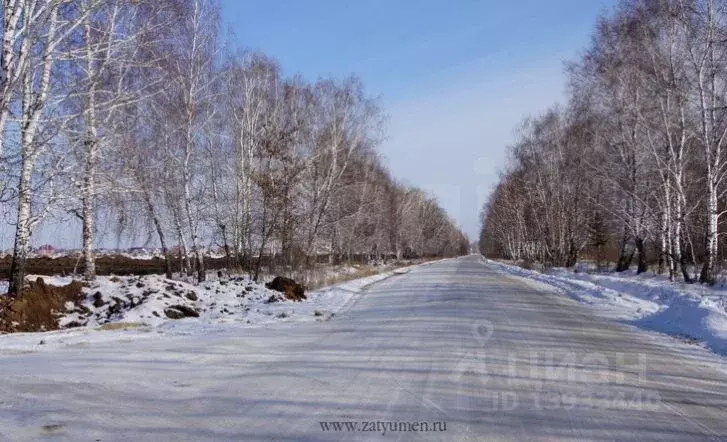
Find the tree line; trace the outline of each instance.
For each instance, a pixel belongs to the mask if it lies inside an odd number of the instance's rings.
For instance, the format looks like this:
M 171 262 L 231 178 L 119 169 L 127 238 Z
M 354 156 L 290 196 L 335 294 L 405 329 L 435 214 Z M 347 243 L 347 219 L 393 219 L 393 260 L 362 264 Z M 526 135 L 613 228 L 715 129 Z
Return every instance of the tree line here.
M 466 252 L 466 238 L 432 197 L 423 191 L 398 183 L 385 167 L 377 150 L 384 137 L 385 117 L 377 101 L 366 94 L 362 81 L 354 77 L 311 80 L 283 74 L 277 61 L 261 53 L 231 50 L 221 36 L 220 6 L 210 0 L 2 0 L 2 51 L 0 58 L 0 199 L 8 216 L 7 227 L 15 229 L 10 292 L 19 293 L 23 285 L 31 235 L 41 223 L 74 219 L 81 223 L 85 280 L 95 279 L 94 263 L 100 222 L 112 225 L 119 237 L 144 238 L 162 248 L 170 278 L 172 259 L 180 259 L 182 273 L 205 280 L 205 253 L 211 248 L 223 249 L 226 256 L 258 277 L 263 256 L 275 255 L 285 266 L 311 266 L 322 252 L 339 262 L 359 253 L 374 256 L 447 256 Z
M 727 2 L 720 0 L 623 0 L 610 12 L 599 17 L 590 44 L 578 59 L 567 64 L 568 102 L 522 122 L 516 142 L 509 148 L 510 161 L 483 209 L 480 249 L 489 256 L 538 262 L 555 266 L 573 266 L 580 257 L 614 261 L 618 272 L 635 265 L 639 274 L 653 265 L 659 273 L 668 272 L 670 278 L 714 284 L 725 254 L 724 223 L 727 164 L 724 151 L 727 134 Z

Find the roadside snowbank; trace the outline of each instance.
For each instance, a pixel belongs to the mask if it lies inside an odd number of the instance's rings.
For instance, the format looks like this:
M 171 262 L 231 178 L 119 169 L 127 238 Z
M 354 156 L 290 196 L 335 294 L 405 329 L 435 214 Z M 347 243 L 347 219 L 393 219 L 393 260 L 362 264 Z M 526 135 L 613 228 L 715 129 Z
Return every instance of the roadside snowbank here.
M 308 322 L 328 320 L 344 307 L 368 285 L 388 277 L 397 271 L 391 271 L 306 293 L 307 300 L 300 302 L 288 301 L 281 293 L 271 290 L 246 278 L 235 278 L 211 281 L 197 285 L 167 279 L 159 275 L 152 275 L 137 277 L 101 277 L 90 287 L 86 289 L 86 299 L 82 306 L 75 307 L 60 320 L 61 326 L 78 325 L 92 327 L 116 323 L 142 324 L 155 327 L 166 324 L 166 330 L 175 328 L 169 322 L 190 322 L 196 324 L 216 324 L 237 323 L 245 325 L 262 325 L 275 322 Z M 197 312 L 199 316 L 173 319 L 169 316 L 188 309 Z M 65 281 L 50 280 L 49 284 L 61 283 Z
M 306 293 L 307 300 L 300 302 L 287 301 L 282 294 L 268 289 L 245 278 L 237 278 L 209 281 L 198 286 L 156 275 L 119 277 L 99 277 L 93 285 L 85 289 L 85 301 L 80 305 L 67 305 L 68 312 L 61 313 L 59 323 L 64 327 L 73 326 L 61 330 L 37 333 L 14 333 L 0 336 L 0 352 L 30 352 L 47 351 L 57 348 L 81 348 L 103 342 L 127 342 L 167 335 L 171 336 L 233 334 L 239 333 L 244 328 L 326 321 L 352 305 L 368 286 L 397 274 L 407 273 L 411 267 L 405 267 L 350 281 Z M 180 319 L 169 319 L 164 311 L 179 306 L 195 309 L 199 316 Z M 43 277 L 49 285 L 64 285 L 70 283 L 71 277 Z
M 703 345 L 715 353 L 727 356 L 727 291 L 723 288 L 713 288 L 697 284 L 671 283 L 666 277 L 649 273 L 638 275 L 634 272 L 602 274 L 574 272 L 561 268 L 552 269 L 545 273 L 525 269 L 512 265 L 485 259 L 488 265 L 508 274 L 526 278 L 531 285 L 553 289 L 557 292 L 589 306 L 600 315 L 606 317 Z

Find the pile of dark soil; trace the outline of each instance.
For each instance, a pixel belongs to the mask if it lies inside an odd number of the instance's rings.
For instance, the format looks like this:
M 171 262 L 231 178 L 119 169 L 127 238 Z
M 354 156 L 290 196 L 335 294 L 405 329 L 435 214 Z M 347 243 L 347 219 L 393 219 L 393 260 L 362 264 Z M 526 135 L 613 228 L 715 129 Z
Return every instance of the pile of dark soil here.
M 165 262 L 163 258 L 143 259 L 135 259 L 120 255 L 101 255 L 96 257 L 96 275 L 134 275 L 165 274 Z M 84 268 L 83 260 L 79 260 L 77 256 L 64 256 L 55 258 L 47 257 L 34 257 L 27 260 L 26 274 L 37 275 L 70 275 L 76 270 L 78 274 L 83 274 Z M 209 271 L 227 267 L 227 260 L 223 258 L 205 258 L 205 266 Z M 0 279 L 8 279 L 12 260 L 10 256 L 0 257 Z M 179 272 L 179 262 L 176 258 L 172 263 L 172 268 L 174 272 Z
M 68 285 L 59 287 L 47 285 L 41 277 L 29 283 L 20 296 L 12 296 L 8 295 L 0 297 L 0 333 L 49 331 L 59 329 L 58 316 L 65 311 L 65 304 L 70 301 L 75 304 L 80 303 L 84 296 L 82 292 L 83 286 L 80 281 L 74 281 Z
M 171 306 L 164 310 L 165 315 L 171 319 L 180 319 L 188 317 L 199 317 L 199 313 L 194 309 L 188 306 L 184 305 L 175 305 Z
M 293 280 L 289 278 L 279 276 L 265 286 L 268 288 L 283 293 L 287 299 L 295 301 L 301 301 L 308 298 L 304 295 L 305 289 L 304 287 Z

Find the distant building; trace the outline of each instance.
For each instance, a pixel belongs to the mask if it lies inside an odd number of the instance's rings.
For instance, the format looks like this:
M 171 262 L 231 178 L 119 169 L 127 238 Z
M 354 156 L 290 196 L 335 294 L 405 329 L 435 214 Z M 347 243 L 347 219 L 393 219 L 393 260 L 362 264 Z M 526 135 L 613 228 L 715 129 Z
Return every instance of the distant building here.
M 45 244 L 37 248 L 37 254 L 41 256 L 49 256 L 55 254 L 56 250 L 53 246 L 48 244 Z

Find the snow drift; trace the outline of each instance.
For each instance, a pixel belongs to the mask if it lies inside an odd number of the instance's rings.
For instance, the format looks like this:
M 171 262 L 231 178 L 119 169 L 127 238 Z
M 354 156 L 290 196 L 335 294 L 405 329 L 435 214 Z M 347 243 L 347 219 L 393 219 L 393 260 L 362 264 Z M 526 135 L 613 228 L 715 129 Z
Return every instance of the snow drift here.
M 511 275 L 522 277 L 539 288 L 548 288 L 589 306 L 600 315 L 645 329 L 669 335 L 685 341 L 699 344 L 720 355 L 727 355 L 727 291 L 722 287 L 710 287 L 701 285 L 670 282 L 666 277 L 649 273 L 638 275 L 634 272 L 610 273 L 590 273 L 559 268 L 551 269 L 544 273 L 525 269 L 512 265 L 485 259 L 487 264 Z

